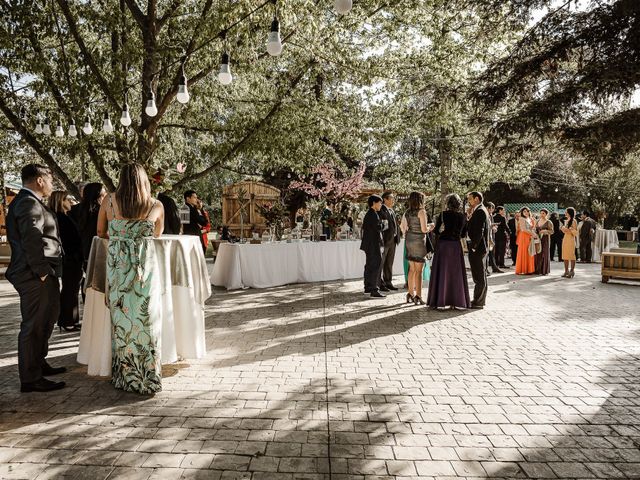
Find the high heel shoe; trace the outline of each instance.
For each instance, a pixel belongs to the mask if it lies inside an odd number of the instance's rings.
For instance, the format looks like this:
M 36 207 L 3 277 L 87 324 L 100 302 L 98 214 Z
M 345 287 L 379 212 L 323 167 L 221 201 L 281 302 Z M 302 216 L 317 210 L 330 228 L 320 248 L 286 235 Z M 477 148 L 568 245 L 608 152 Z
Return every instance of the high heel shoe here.
M 74 325 L 72 326 L 59 326 L 59 330 L 61 333 L 63 329 L 65 331 L 67 332 L 80 331 L 80 329 L 81 329 L 79 325 Z
M 413 303 L 414 301 L 414 296 L 409 293 L 407 293 L 406 298 L 406 303 Z
M 569 274 L 568 272 L 564 272 L 561 276 L 561 278 L 569 278 Z
M 569 273 L 568 278 L 573 278 L 575 275 L 575 271 L 573 270 Z
M 413 297 L 414 304 L 417 305 L 425 305 L 426 303 L 422 300 L 420 296 L 417 295 Z

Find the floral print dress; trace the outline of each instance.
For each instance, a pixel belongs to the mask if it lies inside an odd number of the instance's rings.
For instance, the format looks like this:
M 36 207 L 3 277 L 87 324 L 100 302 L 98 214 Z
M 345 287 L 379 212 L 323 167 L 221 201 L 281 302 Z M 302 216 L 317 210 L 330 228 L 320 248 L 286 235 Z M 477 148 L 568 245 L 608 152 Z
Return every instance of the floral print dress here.
M 147 220 L 113 219 L 109 223 L 109 238 L 107 264 L 108 299 L 112 328 L 112 382 L 117 389 L 144 394 L 152 394 L 161 390 L 161 372 L 160 333 L 161 313 L 158 307 L 161 303 L 153 241 L 154 222 Z

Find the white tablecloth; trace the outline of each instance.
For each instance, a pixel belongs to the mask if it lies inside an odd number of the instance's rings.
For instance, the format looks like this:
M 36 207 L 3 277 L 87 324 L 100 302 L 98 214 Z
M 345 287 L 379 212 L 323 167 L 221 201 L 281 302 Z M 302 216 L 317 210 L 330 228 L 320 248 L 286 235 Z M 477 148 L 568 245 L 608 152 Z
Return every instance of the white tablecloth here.
M 595 235 L 592 252 L 592 261 L 599 262 L 602 253 L 608 252 L 613 248 L 619 247 L 619 244 L 617 232 L 614 230 L 597 229 Z
M 213 285 L 234 289 L 245 287 L 264 288 L 296 283 L 303 283 L 362 278 L 364 270 L 365 254 L 359 249 L 360 241 L 322 242 L 243 244 L 222 243 L 219 247 L 211 278 Z M 403 257 L 404 243 L 397 245 L 393 269 L 393 275 L 403 275 Z
M 162 294 L 162 319 L 160 351 L 162 364 L 171 363 L 181 358 L 201 358 L 206 354 L 204 327 L 204 303 L 211 294 L 211 284 L 199 237 L 193 236 L 164 235 L 153 240 Z M 88 364 L 88 375 L 111 376 L 111 325 L 110 314 L 105 301 L 107 240 L 94 237 L 87 270 L 86 295 L 83 317 L 83 323 L 77 357 L 78 363 Z

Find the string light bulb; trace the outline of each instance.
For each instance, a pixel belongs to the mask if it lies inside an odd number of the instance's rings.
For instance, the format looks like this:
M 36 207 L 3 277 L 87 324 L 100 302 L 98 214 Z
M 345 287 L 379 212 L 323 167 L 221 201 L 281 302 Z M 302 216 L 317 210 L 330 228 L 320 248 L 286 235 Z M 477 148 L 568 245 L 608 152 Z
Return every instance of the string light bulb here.
M 75 123 L 75 122 L 72 118 L 68 129 L 68 135 L 71 137 L 77 137 L 77 129 Z
M 154 117 L 156 116 L 158 112 L 157 107 L 155 101 L 155 95 L 152 89 L 150 89 L 147 104 L 145 108 L 145 113 L 150 117 Z
M 87 135 L 91 135 L 93 132 L 93 128 L 90 121 L 90 117 L 86 115 L 84 125 L 82 129 L 84 134 Z
M 337 12 L 338 13 L 343 15 L 348 13 L 351 11 L 353 4 L 352 5 L 352 0 L 335 0 L 334 5 L 334 7 Z
M 122 109 L 120 120 L 121 126 L 122 124 L 125 128 L 131 125 L 132 121 L 129 111 L 129 107 L 125 99 L 125 102 Z
M 49 122 L 49 120 L 46 116 L 42 130 L 44 135 L 51 135 L 51 130 Z
M 64 130 L 60 119 L 58 119 L 55 131 L 55 136 L 60 138 L 64 136 Z
M 557 188 L 556 186 L 554 191 L 557 192 L 559 191 L 558 186 Z
M 276 15 L 274 17 L 268 37 L 267 44 L 267 51 L 269 55 L 274 56 L 279 56 L 282 52 L 282 46 L 280 34 L 280 27 L 279 22 Z
M 185 104 L 189 102 L 190 98 L 187 85 L 187 80 L 186 76 L 184 72 L 184 63 L 182 67 L 182 72 L 178 89 L 177 97 L 177 101 L 182 104 Z
M 230 64 L 230 56 L 228 52 L 224 52 L 222 55 L 221 63 L 218 75 L 219 82 L 223 85 L 228 85 L 232 83 L 233 77 L 231 73 Z

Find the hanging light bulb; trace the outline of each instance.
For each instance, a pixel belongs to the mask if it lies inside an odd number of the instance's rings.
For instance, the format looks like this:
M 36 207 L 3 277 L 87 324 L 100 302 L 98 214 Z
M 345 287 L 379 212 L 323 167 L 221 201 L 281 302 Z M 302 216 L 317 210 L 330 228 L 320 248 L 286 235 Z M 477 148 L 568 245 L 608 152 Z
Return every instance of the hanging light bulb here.
M 110 119 L 109 114 L 107 111 L 105 111 L 103 123 L 103 132 L 107 134 L 111 133 L 115 130 L 113 126 Z
M 591 196 L 591 192 L 587 192 L 587 196 L 590 197 Z
M 77 135 L 77 131 L 76 127 L 75 122 L 72 118 L 68 129 L 68 133 L 70 137 L 76 137 Z
M 86 116 L 84 125 L 82 129 L 85 135 L 91 135 L 93 132 L 93 128 L 90 121 L 90 117 L 88 116 Z
M 45 119 L 43 127 L 43 134 L 45 135 L 49 135 L 52 133 L 51 130 L 49 122 L 49 120 L 46 116 Z
M 337 13 L 342 14 L 346 14 L 350 12 L 352 8 L 352 0 L 335 0 L 334 6 Z
M 61 121 L 62 120 L 58 119 L 56 128 L 55 132 L 55 136 L 58 137 L 63 137 L 64 135 L 64 130 L 62 126 Z
M 267 46 L 267 52 L 272 56 L 279 56 L 282 51 L 282 45 L 280 35 L 280 30 L 278 18 L 274 17 L 268 37 Z
M 555 187 L 555 192 L 558 192 L 559 191 L 558 187 Z
M 120 121 L 121 125 L 125 126 L 126 127 L 130 126 L 132 122 L 129 111 L 129 107 L 125 100 L 125 102 L 123 105 Z
M 618 195 L 617 198 L 619 200 L 623 199 L 622 198 L 621 195 Z
M 291 176 L 291 173 L 288 173 L 287 175 L 287 179 L 288 177 L 290 180 Z
M 38 134 L 42 134 L 43 132 L 43 126 L 41 122 L 40 118 L 38 118 L 36 124 L 35 129 L 35 133 Z
M 179 103 L 184 104 L 189 103 L 190 97 L 188 90 L 187 84 L 187 80 L 186 76 L 184 72 L 184 64 L 182 68 L 182 73 L 180 81 L 178 88 L 177 99 Z
M 149 95 L 147 103 L 145 110 L 145 113 L 150 117 L 154 117 L 156 116 L 158 112 L 157 107 L 155 101 L 155 96 L 153 90 L 150 89 Z
M 224 52 L 222 56 L 220 68 L 219 72 L 218 77 L 219 82 L 223 85 L 228 85 L 232 83 L 233 78 L 231 73 L 230 64 L 230 57 L 228 53 Z

